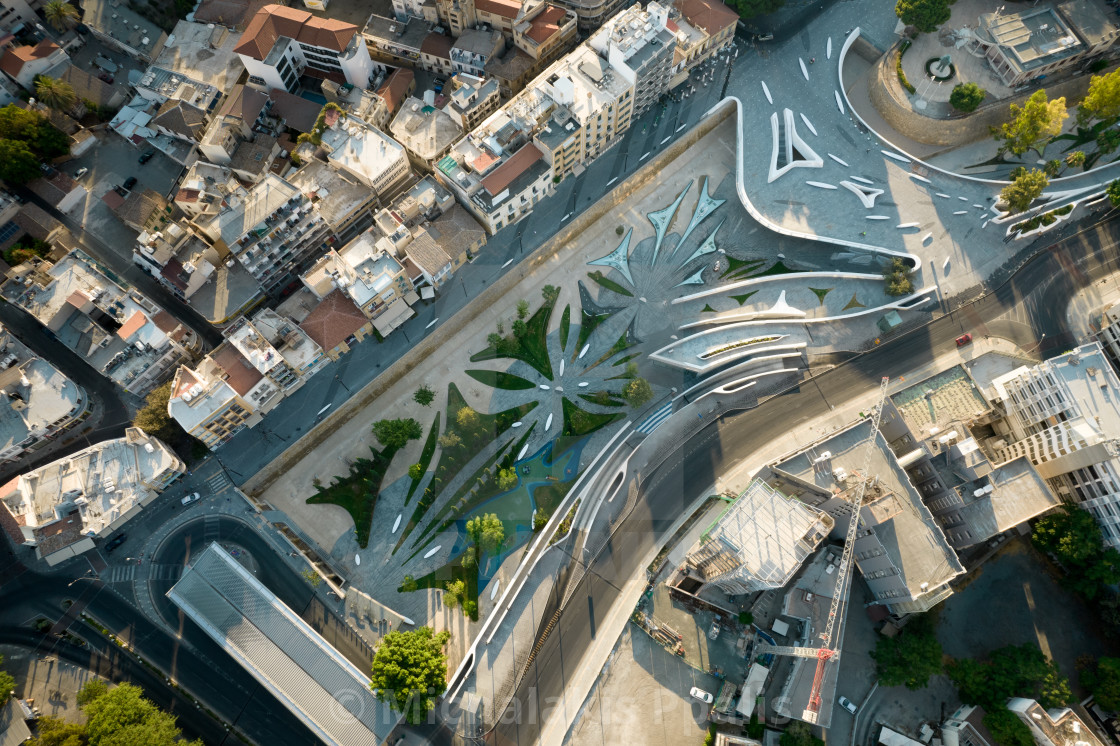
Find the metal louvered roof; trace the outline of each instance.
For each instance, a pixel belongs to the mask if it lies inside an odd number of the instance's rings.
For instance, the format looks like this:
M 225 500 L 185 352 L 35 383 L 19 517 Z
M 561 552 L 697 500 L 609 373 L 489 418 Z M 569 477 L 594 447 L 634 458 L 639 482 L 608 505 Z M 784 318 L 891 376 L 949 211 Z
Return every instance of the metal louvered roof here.
M 342 746 L 364 743 L 379 743 L 386 739 L 400 716 L 375 698 L 369 687 L 371 681 L 216 543 L 211 544 L 166 595 L 326 743 Z

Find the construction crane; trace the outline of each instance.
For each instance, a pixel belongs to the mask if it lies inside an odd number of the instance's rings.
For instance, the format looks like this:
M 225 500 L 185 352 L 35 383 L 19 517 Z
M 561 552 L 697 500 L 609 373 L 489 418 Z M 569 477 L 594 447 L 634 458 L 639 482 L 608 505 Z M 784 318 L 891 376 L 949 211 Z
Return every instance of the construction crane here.
M 840 640 L 834 638 L 838 629 L 837 621 L 842 618 L 850 585 L 850 577 L 854 562 L 854 548 L 862 504 L 870 478 L 868 474 L 887 394 L 888 377 L 882 377 L 878 399 L 871 417 L 871 427 L 866 446 L 865 466 L 859 475 L 860 482 L 849 499 L 852 514 L 849 522 L 837 575 L 835 590 L 824 630 L 819 635 L 821 647 L 760 645 L 757 652 L 818 659 L 810 696 L 802 718 L 805 722 L 816 723 L 819 715 L 821 700 L 821 691 L 826 663 L 839 657 L 840 651 Z

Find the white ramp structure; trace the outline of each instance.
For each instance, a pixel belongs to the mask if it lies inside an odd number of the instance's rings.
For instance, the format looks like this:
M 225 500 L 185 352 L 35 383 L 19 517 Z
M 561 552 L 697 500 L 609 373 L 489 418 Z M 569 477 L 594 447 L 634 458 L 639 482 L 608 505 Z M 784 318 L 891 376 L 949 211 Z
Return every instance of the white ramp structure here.
M 720 516 L 702 538 L 702 545 L 685 559 L 687 566 L 705 582 L 714 584 L 730 595 L 745 594 L 785 586 L 804 561 L 828 536 L 834 525 L 834 519 L 827 513 L 812 508 L 797 500 L 785 496 L 761 480 L 754 480 L 747 488 Z

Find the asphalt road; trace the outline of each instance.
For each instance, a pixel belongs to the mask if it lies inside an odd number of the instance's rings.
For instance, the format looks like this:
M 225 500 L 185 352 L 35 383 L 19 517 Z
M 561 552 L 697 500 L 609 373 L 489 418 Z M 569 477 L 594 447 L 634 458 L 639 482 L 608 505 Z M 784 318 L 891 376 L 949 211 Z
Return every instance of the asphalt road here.
M 639 502 L 586 573 L 520 684 L 516 696 L 487 741 L 496 744 L 533 744 L 539 740 L 543 715 L 560 699 L 568 678 L 628 579 L 642 570 L 637 562 L 663 539 L 666 529 L 715 477 L 768 442 L 829 412 L 829 405 L 844 402 L 874 387 L 883 375 L 898 377 L 932 360 L 935 352 L 954 345 L 955 338 L 966 331 L 990 334 L 1005 330 L 1017 344 L 1038 344 L 1040 355 L 1056 354 L 1078 343 L 1066 324 L 1065 311 L 1071 295 L 1095 281 L 1117 271 L 1119 225 L 1115 222 L 1104 227 L 1108 234 L 1103 243 L 1090 233 L 1070 238 L 1035 257 L 998 290 L 927 325 L 892 340 L 780 396 L 773 397 L 755 409 L 730 416 L 693 434 L 678 451 L 644 479 Z M 448 727 L 441 725 L 416 731 L 436 743 L 451 743 Z M 1020 304 L 1029 319 L 1030 329 L 999 319 Z

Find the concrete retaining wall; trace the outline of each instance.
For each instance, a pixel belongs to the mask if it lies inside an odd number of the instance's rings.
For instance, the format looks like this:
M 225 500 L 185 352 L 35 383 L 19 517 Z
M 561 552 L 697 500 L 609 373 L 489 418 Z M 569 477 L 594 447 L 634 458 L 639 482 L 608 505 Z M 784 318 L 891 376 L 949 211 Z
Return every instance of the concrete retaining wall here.
M 251 496 L 258 497 L 282 475 L 322 443 L 336 430 L 355 416 L 423 362 L 430 355 L 451 342 L 486 309 L 499 303 L 504 296 L 512 292 L 525 276 L 543 265 L 566 247 L 570 241 L 596 221 L 617 209 L 633 192 L 659 176 L 660 170 L 722 123 L 723 117 L 708 117 L 692 128 L 612 191 L 592 205 L 519 264 L 511 268 L 472 301 L 421 341 L 372 381 L 243 484 L 242 489 Z
M 870 82 L 869 97 L 874 107 L 887 123 L 899 133 L 919 143 L 943 146 L 959 146 L 990 137 L 990 129 L 1009 120 L 1009 104 L 1022 105 L 1035 91 L 1030 91 L 1014 97 L 982 106 L 971 114 L 945 119 L 928 117 L 912 109 L 908 94 L 899 83 L 894 60 L 898 50 L 897 44 L 880 58 L 875 67 L 875 78 Z M 1083 98 L 1088 90 L 1092 75 L 1079 75 L 1044 87 L 1050 99 L 1064 96 L 1068 106 L 1072 106 Z M 1114 68 L 1098 73 L 1104 74 Z

